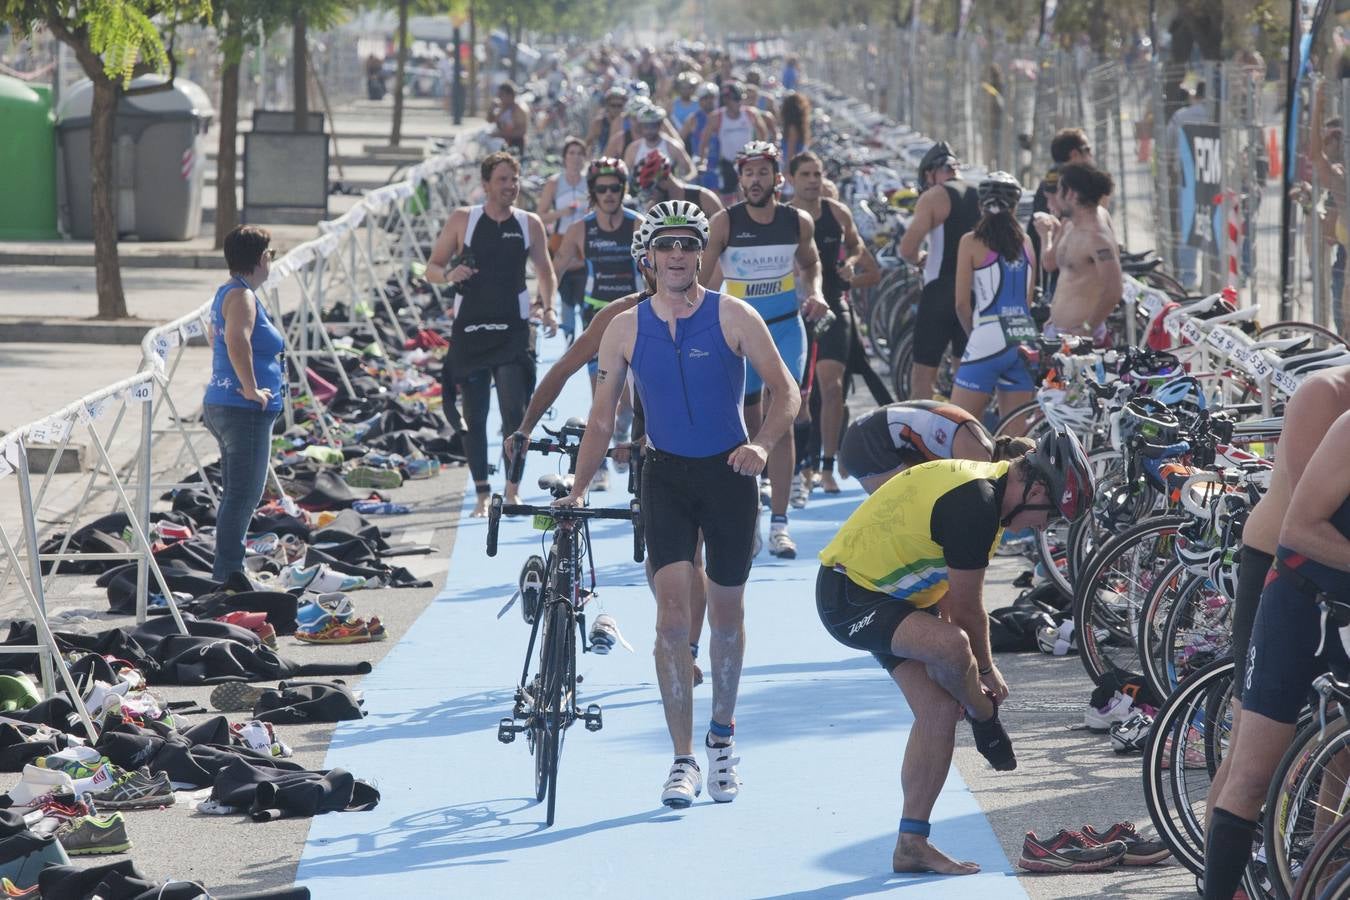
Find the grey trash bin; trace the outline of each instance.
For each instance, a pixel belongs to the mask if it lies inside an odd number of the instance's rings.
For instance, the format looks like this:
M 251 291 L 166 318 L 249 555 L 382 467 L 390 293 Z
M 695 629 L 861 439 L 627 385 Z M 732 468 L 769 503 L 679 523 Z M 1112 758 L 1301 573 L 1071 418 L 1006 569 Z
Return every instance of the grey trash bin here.
M 197 236 L 201 226 L 202 195 L 206 163 L 206 135 L 214 114 L 209 98 L 197 84 L 178 78 L 165 90 L 120 97 L 115 124 L 113 174 L 119 236 L 134 235 L 145 241 L 188 240 Z M 67 231 L 76 239 L 92 238 L 91 169 L 90 131 L 93 84 L 85 79 L 73 87 L 63 99 L 57 112 L 63 213 Z M 165 83 L 167 79 L 160 75 L 143 75 L 132 80 L 132 89 Z

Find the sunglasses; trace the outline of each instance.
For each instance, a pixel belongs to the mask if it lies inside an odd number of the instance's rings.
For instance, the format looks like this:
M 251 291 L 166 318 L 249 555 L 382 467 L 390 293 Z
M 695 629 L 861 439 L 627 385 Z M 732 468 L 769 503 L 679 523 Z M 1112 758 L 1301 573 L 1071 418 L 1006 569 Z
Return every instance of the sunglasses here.
M 622 102 L 613 102 L 605 104 L 607 108 L 617 110 L 623 108 L 625 104 Z
M 622 193 L 624 189 L 623 185 L 619 184 L 598 185 L 598 184 L 594 186 L 593 191 L 596 195 L 600 195 L 610 193 Z
M 703 244 L 699 239 L 686 236 L 659 236 L 652 239 L 650 247 L 655 250 L 666 252 L 677 250 L 693 252 L 703 250 Z
M 276 248 L 270 248 L 265 249 L 263 255 L 270 261 L 275 261 L 277 254 Z

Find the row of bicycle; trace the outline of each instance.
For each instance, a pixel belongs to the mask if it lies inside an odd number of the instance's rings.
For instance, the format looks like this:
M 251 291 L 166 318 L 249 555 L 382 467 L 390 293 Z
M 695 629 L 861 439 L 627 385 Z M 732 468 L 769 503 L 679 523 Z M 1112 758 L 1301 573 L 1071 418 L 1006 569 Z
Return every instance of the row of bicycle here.
M 1306 375 L 1350 363 L 1350 352 L 1337 336 L 1315 325 L 1287 321 L 1260 328 L 1254 308 L 1239 308 L 1231 291 L 1194 300 L 1130 278 L 1116 327 L 1116 349 L 1099 350 L 1083 339 L 1042 344 L 1042 379 L 1034 402 L 1004 418 L 997 431 L 1030 434 L 1049 428 L 1071 428 L 1088 448 L 1098 487 L 1091 516 L 1039 534 L 1034 549 L 1039 568 L 1060 591 L 1072 619 L 1079 658 L 1095 684 L 1124 686 L 1143 702 L 1159 706 L 1144 743 L 1143 778 L 1148 809 L 1160 836 L 1184 865 L 1201 875 L 1210 784 L 1228 746 L 1234 685 L 1230 647 L 1243 523 L 1269 485 L 1284 403 Z M 1350 690 L 1328 675 L 1317 682 L 1321 703 L 1306 708 L 1303 727 L 1270 786 L 1260 850 L 1246 877 L 1249 897 L 1350 897 L 1350 823 L 1350 732 L 1338 708 Z

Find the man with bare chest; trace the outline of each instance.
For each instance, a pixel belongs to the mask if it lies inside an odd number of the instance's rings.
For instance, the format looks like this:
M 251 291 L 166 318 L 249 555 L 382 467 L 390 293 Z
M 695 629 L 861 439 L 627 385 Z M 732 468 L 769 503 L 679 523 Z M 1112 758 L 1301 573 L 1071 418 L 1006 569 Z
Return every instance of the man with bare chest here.
M 1052 302 L 1050 319 L 1046 327 L 1046 335 L 1052 337 L 1062 334 L 1092 335 L 1100 345 L 1106 338 L 1105 321 L 1121 300 L 1123 287 L 1117 242 L 1109 214 L 1100 204 L 1111 194 L 1113 184 L 1110 175 L 1086 163 L 1073 163 L 1060 168 L 1058 185 L 1058 201 L 1064 220 L 1058 220 L 1046 213 L 1036 213 L 1034 223 L 1041 239 L 1043 269 L 1060 273 Z

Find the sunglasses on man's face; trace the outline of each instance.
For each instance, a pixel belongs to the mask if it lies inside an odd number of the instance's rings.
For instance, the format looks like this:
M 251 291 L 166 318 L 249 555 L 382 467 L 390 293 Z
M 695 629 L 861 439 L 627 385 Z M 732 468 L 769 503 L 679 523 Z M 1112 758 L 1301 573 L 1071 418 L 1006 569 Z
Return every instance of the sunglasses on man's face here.
M 263 255 L 270 261 L 274 261 L 276 258 L 277 252 L 275 248 L 270 247 L 265 250 Z
M 624 187 L 620 184 L 596 184 L 593 189 L 595 194 L 600 195 L 610 193 L 622 193 Z
M 658 236 L 652 240 L 650 245 L 652 249 L 664 252 L 679 250 L 683 252 L 692 252 L 702 250 L 703 246 L 702 242 L 696 238 L 685 236 Z

